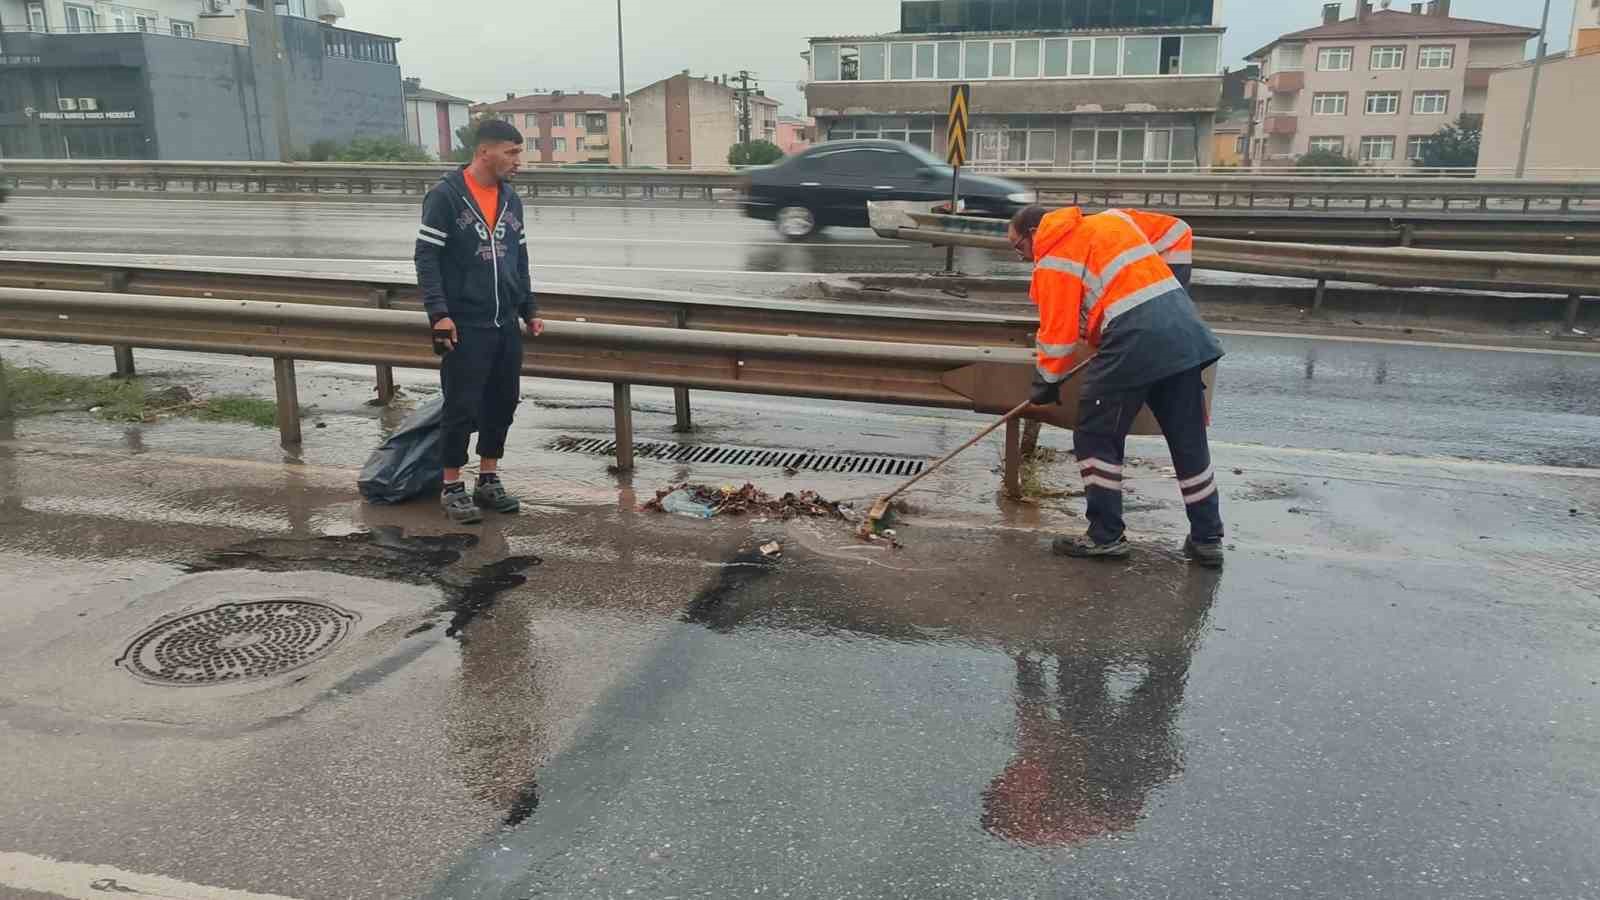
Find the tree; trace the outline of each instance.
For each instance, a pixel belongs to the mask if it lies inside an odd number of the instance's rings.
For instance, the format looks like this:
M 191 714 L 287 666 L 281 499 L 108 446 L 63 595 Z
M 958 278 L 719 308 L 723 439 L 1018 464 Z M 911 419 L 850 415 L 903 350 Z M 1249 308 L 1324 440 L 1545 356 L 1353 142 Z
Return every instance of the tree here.
M 1339 169 L 1346 168 L 1351 169 L 1353 174 L 1358 165 L 1357 161 L 1335 151 L 1313 151 L 1303 155 L 1296 160 L 1296 167 L 1307 169 Z
M 1482 134 L 1481 123 L 1468 120 L 1465 115 L 1457 122 L 1444 127 L 1430 136 L 1423 142 L 1421 159 L 1417 160 L 1417 165 L 1424 168 L 1436 168 L 1475 169 L 1478 162 Z
M 783 151 L 773 143 L 763 140 L 754 140 L 746 143 L 736 144 L 730 149 L 728 156 L 729 164 L 735 166 L 759 166 L 772 164 L 785 157 Z
M 434 160 L 428 152 L 400 138 L 384 137 L 380 138 L 357 138 L 344 146 L 330 140 L 316 141 L 306 150 L 296 154 L 295 158 L 300 161 L 317 162 L 378 162 L 397 163 L 430 162 Z

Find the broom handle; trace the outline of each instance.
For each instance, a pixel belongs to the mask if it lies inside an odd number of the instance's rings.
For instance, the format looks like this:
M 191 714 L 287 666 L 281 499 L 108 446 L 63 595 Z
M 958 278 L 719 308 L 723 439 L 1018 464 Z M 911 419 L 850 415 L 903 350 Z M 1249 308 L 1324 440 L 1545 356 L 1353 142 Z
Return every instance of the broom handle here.
M 979 433 L 965 444 L 934 463 L 917 476 L 882 498 L 879 502 L 888 502 L 915 485 L 921 480 L 939 469 L 959 455 L 1034 405 L 1030 399 L 1015 408 Z M 1090 357 L 1074 366 L 1062 380 L 1063 384 L 1079 373 L 1094 357 Z

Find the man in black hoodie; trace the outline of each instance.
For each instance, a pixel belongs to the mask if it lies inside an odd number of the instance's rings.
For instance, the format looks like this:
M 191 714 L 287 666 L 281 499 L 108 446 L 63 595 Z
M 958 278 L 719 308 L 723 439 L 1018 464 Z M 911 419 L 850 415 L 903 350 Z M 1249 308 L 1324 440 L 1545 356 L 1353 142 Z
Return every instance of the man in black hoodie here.
M 468 525 L 482 520 L 481 508 L 517 513 L 521 502 L 499 482 L 498 466 L 519 399 L 524 327 L 532 338 L 544 332 L 533 294 L 522 203 L 506 180 L 520 169 L 523 137 L 511 124 L 490 119 L 479 126 L 472 163 L 443 177 L 426 195 L 414 255 L 418 281 L 433 330 L 435 349 L 443 354 L 441 373 L 444 400 L 442 505 L 451 520 Z M 461 477 L 472 432 L 477 431 L 480 473 L 474 490 L 469 496 Z

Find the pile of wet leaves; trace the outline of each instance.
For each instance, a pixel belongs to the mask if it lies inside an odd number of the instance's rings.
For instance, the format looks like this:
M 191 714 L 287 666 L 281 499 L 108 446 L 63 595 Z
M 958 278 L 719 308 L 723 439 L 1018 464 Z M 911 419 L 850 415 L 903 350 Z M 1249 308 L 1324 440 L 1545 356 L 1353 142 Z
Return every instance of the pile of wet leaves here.
M 740 487 L 683 483 L 669 486 L 657 492 L 655 498 L 642 505 L 643 510 L 706 518 L 728 515 L 756 515 L 783 520 L 799 518 L 828 518 L 846 520 L 856 517 L 850 506 L 823 498 L 814 491 L 790 492 L 776 498 L 748 483 Z

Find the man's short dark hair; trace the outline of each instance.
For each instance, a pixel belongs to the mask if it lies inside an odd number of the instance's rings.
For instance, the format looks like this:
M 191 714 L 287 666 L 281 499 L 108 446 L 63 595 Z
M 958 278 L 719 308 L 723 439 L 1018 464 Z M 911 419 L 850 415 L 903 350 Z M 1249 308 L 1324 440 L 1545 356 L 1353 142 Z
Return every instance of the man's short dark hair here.
M 489 119 L 481 123 L 477 131 L 476 146 L 493 143 L 509 142 L 521 145 L 524 139 L 522 135 L 514 126 L 507 122 L 499 119 Z
M 1011 225 L 1019 235 L 1027 236 L 1033 234 L 1038 228 L 1044 217 L 1050 212 L 1049 208 L 1036 204 L 1025 207 L 1016 213 L 1011 220 Z

